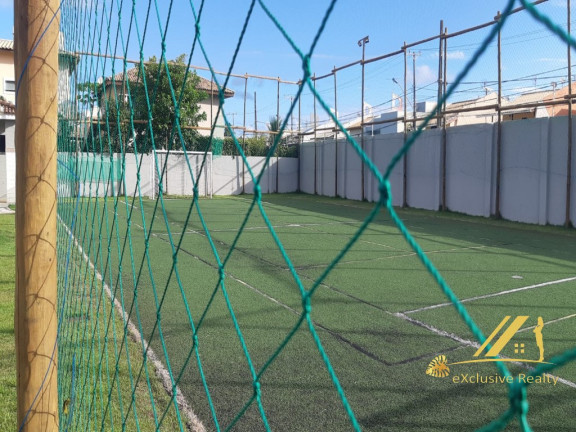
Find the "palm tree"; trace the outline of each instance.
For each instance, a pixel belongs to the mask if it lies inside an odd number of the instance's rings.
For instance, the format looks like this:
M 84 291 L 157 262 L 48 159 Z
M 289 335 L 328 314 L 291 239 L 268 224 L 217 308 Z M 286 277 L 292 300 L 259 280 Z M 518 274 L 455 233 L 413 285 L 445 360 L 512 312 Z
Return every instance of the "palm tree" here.
M 282 124 L 282 118 L 279 116 L 271 116 L 269 120 L 268 127 L 269 133 L 270 131 L 269 138 L 269 146 L 272 146 L 275 138 L 277 134 L 280 130 L 280 128 Z

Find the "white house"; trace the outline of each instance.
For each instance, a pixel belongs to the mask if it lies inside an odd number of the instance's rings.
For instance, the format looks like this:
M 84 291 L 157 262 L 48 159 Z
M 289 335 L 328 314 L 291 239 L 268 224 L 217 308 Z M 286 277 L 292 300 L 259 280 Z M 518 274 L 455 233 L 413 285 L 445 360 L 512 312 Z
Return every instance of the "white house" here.
M 0 206 L 15 203 L 16 199 L 16 172 L 15 131 L 16 113 L 15 109 L 16 89 L 16 84 L 14 66 L 14 44 L 13 40 L 0 39 L 0 149 Z M 78 61 L 78 57 L 62 50 L 63 39 L 61 36 L 60 41 L 59 64 L 59 84 L 58 95 L 59 109 L 70 101 L 70 86 L 71 76 Z
M 15 148 L 14 144 L 15 124 L 15 93 L 16 89 L 14 73 L 14 48 L 12 40 L 0 39 L 0 137 L 0 206 L 6 205 L 15 202 Z

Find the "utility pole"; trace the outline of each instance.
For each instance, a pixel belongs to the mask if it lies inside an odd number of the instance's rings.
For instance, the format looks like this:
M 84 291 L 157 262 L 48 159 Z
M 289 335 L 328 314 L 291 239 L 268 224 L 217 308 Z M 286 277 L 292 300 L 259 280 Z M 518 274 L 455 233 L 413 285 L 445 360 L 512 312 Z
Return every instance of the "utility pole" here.
M 15 71 L 18 78 L 16 100 L 16 172 L 17 176 L 16 243 L 16 268 L 15 323 L 17 382 L 17 408 L 18 430 L 24 432 L 55 432 L 59 429 L 57 378 L 57 264 L 56 243 L 57 221 L 56 209 L 57 151 L 57 130 L 59 19 L 59 0 L 19 0 L 14 2 L 15 32 Z
M 290 117 L 290 138 L 293 134 L 294 126 L 294 114 L 292 110 Z M 290 100 L 290 107 L 292 107 L 294 99 L 294 98 L 292 95 L 288 96 L 289 95 L 284 95 L 284 98 Z
M 257 94 L 255 90 L 254 95 L 254 127 L 255 135 L 256 139 L 258 137 L 257 132 L 258 132 L 257 121 Z
M 408 54 L 412 56 L 413 64 L 413 130 L 417 129 L 416 128 L 417 109 L 416 94 L 416 58 L 420 56 L 422 52 L 418 51 L 418 52 L 413 51 Z
M 293 113 L 293 109 L 291 112 L 290 124 L 291 122 L 291 134 L 292 134 L 294 129 L 294 125 L 293 120 L 294 120 Z M 290 105 L 292 108 L 293 102 L 293 96 L 291 96 L 290 99 Z
M 556 99 L 556 94 L 557 82 L 551 82 L 551 84 L 553 91 L 553 101 L 557 100 Z M 556 105 L 553 105 L 553 109 L 552 107 L 553 112 L 552 117 L 555 117 L 556 113 Z
M 369 36 L 366 36 L 358 41 L 358 46 L 362 47 L 362 59 L 361 63 L 362 69 L 362 77 L 361 100 L 361 148 L 363 152 L 365 151 L 364 144 L 364 105 L 365 83 L 365 46 L 369 41 Z M 365 198 L 365 166 L 362 161 L 361 170 L 361 199 L 364 200 Z

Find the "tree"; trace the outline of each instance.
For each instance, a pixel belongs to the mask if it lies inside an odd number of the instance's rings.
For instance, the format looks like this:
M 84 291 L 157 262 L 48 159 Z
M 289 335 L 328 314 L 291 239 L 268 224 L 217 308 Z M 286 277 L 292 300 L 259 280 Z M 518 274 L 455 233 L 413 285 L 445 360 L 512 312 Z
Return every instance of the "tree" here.
M 193 150 L 205 144 L 195 128 L 201 121 L 206 119 L 206 113 L 202 112 L 199 102 L 207 98 L 207 94 L 198 88 L 201 78 L 193 71 L 189 71 L 185 62 L 185 55 L 183 54 L 171 61 L 159 63 L 155 56 L 123 74 L 121 83 L 113 80 L 108 85 L 89 83 L 79 84 L 77 100 L 81 106 L 93 106 L 97 104 L 103 114 L 103 118 L 97 125 L 93 125 L 87 146 L 97 151 L 101 147 L 104 152 L 133 152 L 136 148 L 139 153 L 149 153 L 152 149 Z M 179 107 L 179 127 L 176 126 L 177 103 Z
M 91 108 L 95 106 L 100 107 L 101 103 L 101 99 L 103 92 L 104 88 L 101 83 L 96 83 L 87 82 L 83 83 L 79 83 L 77 86 L 77 99 L 82 106 Z
M 135 122 L 134 126 L 136 142 L 139 152 L 149 152 L 152 148 L 152 135 L 148 124 L 149 114 L 152 119 L 152 127 L 155 149 L 166 149 L 179 150 L 183 148 L 190 150 L 195 149 L 199 134 L 194 128 L 198 126 L 199 122 L 206 119 L 206 113 L 201 111 L 200 101 L 207 98 L 207 94 L 197 88 L 201 80 L 195 72 L 187 70 L 184 53 L 172 61 L 160 64 L 154 56 L 142 67 L 138 65 L 138 78 L 135 83 L 130 83 Z M 179 128 L 176 127 L 176 103 L 179 107 Z
M 272 146 L 277 135 L 280 130 L 282 123 L 282 118 L 278 116 L 271 116 L 269 120 L 268 127 L 269 133 L 270 131 L 269 138 L 269 146 Z

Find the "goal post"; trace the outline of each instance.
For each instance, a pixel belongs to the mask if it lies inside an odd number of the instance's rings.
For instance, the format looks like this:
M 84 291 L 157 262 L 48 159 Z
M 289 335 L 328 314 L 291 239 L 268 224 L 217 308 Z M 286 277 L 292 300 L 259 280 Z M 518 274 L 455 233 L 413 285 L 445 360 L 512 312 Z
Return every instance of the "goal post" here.
M 163 193 L 166 195 L 183 196 L 193 196 L 195 184 L 198 192 L 198 196 L 212 198 L 213 194 L 213 152 L 189 151 L 179 151 L 155 150 L 152 154 L 151 170 L 150 174 L 151 178 L 152 190 L 151 199 L 157 199 L 161 184 Z

